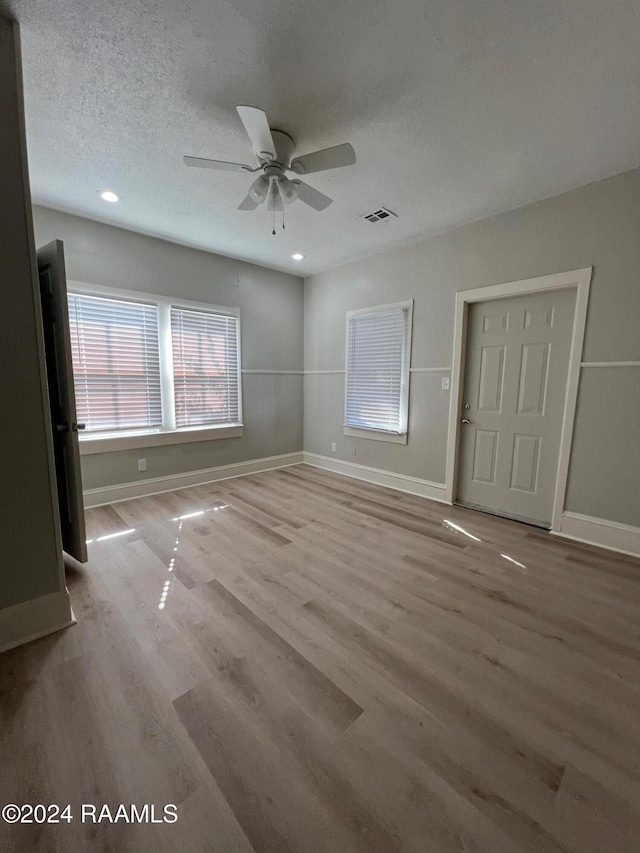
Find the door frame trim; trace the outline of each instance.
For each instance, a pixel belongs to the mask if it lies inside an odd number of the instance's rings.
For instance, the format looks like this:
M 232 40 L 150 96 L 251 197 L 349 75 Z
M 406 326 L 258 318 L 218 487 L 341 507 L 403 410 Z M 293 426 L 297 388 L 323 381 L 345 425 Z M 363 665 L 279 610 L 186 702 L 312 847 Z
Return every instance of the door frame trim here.
M 589 294 L 592 272 L 592 267 L 456 292 L 451 396 L 450 401 L 445 484 L 445 500 L 452 504 L 456 498 L 460 436 L 460 411 L 463 375 L 466 357 L 467 321 L 470 304 L 508 297 L 562 289 L 575 288 L 576 296 L 565 400 L 561 431 L 559 456 L 554 495 L 551 530 L 560 530 L 565 500 L 576 407 Z

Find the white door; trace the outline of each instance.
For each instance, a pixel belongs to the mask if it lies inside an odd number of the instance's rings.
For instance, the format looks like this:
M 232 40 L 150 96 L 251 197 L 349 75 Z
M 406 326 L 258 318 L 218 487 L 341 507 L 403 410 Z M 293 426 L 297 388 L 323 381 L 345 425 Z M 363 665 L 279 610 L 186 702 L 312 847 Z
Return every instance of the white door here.
M 457 498 L 463 504 L 550 528 L 567 380 L 575 301 L 575 289 L 557 290 L 474 303 L 469 306 L 467 340 L 461 417 L 462 421 Z

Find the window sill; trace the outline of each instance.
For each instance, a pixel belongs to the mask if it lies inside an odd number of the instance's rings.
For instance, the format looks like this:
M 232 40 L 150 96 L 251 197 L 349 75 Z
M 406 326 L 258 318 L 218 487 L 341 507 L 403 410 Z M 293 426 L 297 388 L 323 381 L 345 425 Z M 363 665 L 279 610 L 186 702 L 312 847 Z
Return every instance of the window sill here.
M 231 425 L 188 428 L 171 431 L 145 432 L 134 432 L 126 434 L 98 435 L 94 436 L 85 435 L 80 438 L 80 456 L 138 448 L 144 448 L 165 445 L 214 440 L 243 436 L 243 424 Z
M 389 433 L 379 430 L 372 430 L 364 428 L 345 426 L 344 427 L 344 435 L 347 436 L 406 445 L 408 440 L 408 433 L 401 434 Z

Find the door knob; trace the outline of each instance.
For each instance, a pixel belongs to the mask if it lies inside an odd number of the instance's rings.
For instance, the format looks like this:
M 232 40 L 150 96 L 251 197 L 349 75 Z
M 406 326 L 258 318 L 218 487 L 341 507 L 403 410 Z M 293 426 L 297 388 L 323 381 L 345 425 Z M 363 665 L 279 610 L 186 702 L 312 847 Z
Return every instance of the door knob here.
M 472 421 L 465 417 L 465 418 L 462 419 L 462 424 L 472 424 Z
M 86 424 L 82 423 L 77 423 L 73 424 L 73 429 L 74 431 L 83 430 L 86 428 Z

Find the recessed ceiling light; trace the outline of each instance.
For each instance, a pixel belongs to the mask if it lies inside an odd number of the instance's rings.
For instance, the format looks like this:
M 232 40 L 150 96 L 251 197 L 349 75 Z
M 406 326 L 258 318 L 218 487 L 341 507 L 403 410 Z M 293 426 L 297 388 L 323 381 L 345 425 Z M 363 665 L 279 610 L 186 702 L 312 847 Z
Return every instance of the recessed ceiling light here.
M 102 199 L 107 202 L 114 203 L 119 201 L 119 196 L 114 192 L 110 190 L 106 190 L 102 191 L 99 191 L 99 194 Z
M 293 260 L 295 260 L 299 261 L 305 259 L 305 255 L 300 253 L 296 253 L 291 256 Z

